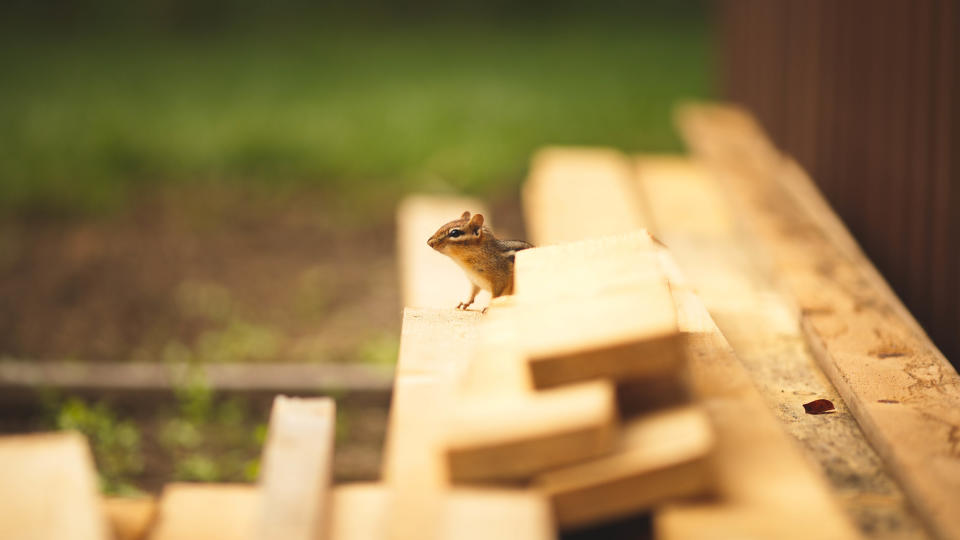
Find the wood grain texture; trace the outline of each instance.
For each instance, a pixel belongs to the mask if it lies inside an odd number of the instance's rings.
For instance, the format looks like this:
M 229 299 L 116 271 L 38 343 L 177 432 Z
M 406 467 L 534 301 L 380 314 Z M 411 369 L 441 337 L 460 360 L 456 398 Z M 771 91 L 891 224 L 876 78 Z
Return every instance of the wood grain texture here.
M 714 446 L 713 429 L 706 414 L 696 407 L 686 406 L 649 413 L 628 421 L 619 434 L 616 446 L 612 452 L 604 456 L 545 472 L 534 479 L 534 486 L 546 495 L 551 502 L 558 526 L 562 528 L 578 528 L 633 515 L 673 499 L 708 494 L 714 487 L 713 470 L 710 456 Z
M 449 480 L 441 453 L 441 422 L 453 399 L 454 389 L 474 346 L 479 312 L 409 308 L 404 311 L 399 357 L 384 454 L 383 477 L 394 492 L 394 504 L 390 505 L 388 530 L 393 538 L 435 538 L 439 533 L 437 526 Z
M 464 211 L 484 214 L 488 226 L 490 217 L 484 206 L 475 199 L 454 197 L 411 196 L 402 200 L 397 210 L 398 253 L 403 305 L 409 307 L 451 308 L 469 296 L 471 286 L 463 271 L 452 260 L 429 247 L 426 242 L 443 224 L 459 218 Z M 474 308 L 481 308 L 489 303 L 490 293 L 482 291 Z
M 653 284 L 618 294 L 586 300 L 571 299 L 543 304 L 518 307 L 516 319 L 520 335 L 518 346 L 528 360 L 534 387 L 549 388 L 584 380 L 607 378 L 619 381 L 644 378 L 669 378 L 677 375 L 684 367 L 682 338 L 676 327 L 675 313 L 669 304 L 669 294 L 662 284 Z
M 609 378 L 616 381 L 649 378 L 668 379 L 678 377 L 684 367 L 683 343 L 677 327 L 676 314 L 667 284 L 658 268 L 653 241 L 645 231 L 528 250 L 516 254 L 516 295 L 514 313 L 517 343 L 522 354 L 528 358 L 534 387 L 543 388 L 594 378 Z
M 450 491 L 444 499 L 439 517 L 437 537 L 443 540 L 485 540 L 493 538 L 507 540 L 547 540 L 555 538 L 550 509 L 543 497 L 529 490 L 468 488 L 457 488 Z M 331 540 L 376 540 L 387 536 L 387 512 L 392 499 L 391 492 L 384 484 L 349 484 L 338 486 L 334 491 L 334 508 Z
M 458 217 L 465 211 L 485 213 L 483 206 L 474 199 L 413 196 L 403 200 L 397 210 L 397 252 L 405 306 L 393 396 L 384 451 L 383 477 L 392 490 L 394 503 L 389 506 L 387 532 L 392 539 L 430 539 L 439 536 L 438 522 L 449 481 L 439 447 L 441 418 L 452 399 L 453 391 L 474 348 L 479 312 L 452 309 L 470 291 L 470 284 L 461 269 L 452 261 L 431 249 L 425 242 L 441 225 Z
M 800 326 L 800 315 L 791 298 L 779 289 L 775 272 L 755 239 L 738 220 L 740 216 L 719 183 L 705 165 L 684 157 L 640 156 L 636 175 L 654 218 L 651 222 L 657 234 L 665 243 L 752 378 L 770 408 L 789 432 L 802 443 L 807 453 L 817 461 L 840 496 L 839 501 L 866 537 L 881 539 L 925 538 L 925 533 L 900 488 L 889 474 L 831 383 L 817 366 Z M 819 398 L 828 398 L 839 407 L 838 413 L 819 417 L 805 414 L 800 404 Z
M 544 148 L 532 158 L 530 173 L 523 187 L 524 212 L 527 229 L 535 245 L 542 246 L 617 234 L 638 230 L 644 227 L 638 199 L 634 196 L 622 197 L 636 188 L 631 181 L 632 172 L 629 160 L 617 151 L 603 148 L 567 148 Z M 589 214 L 590 219 L 570 218 Z
M 481 316 L 479 312 L 448 309 L 424 309 L 408 308 L 404 310 L 396 377 L 384 451 L 383 476 L 387 483 L 409 472 L 409 479 L 414 480 L 420 475 L 427 483 L 440 487 L 447 483 L 436 445 L 441 414 L 447 406 L 477 343 L 477 331 Z
M 332 472 L 336 418 L 336 406 L 331 398 L 292 398 L 278 395 L 274 400 L 263 456 L 259 487 L 261 494 L 261 517 L 259 525 L 259 539 L 282 538 L 293 540 L 322 540 L 326 538 L 329 525 L 330 488 Z
M 451 481 L 458 482 L 499 481 L 524 480 L 539 472 L 597 456 L 609 450 L 613 442 L 618 423 L 614 389 L 608 381 L 594 381 L 545 391 L 496 396 L 486 395 L 465 395 L 456 399 L 446 417 L 443 432 L 443 446 Z
M 479 311 L 460 311 L 453 309 L 460 295 L 434 296 L 436 303 L 421 302 L 412 294 L 405 299 L 408 305 L 436 305 L 440 308 L 405 309 L 391 411 L 384 456 L 384 473 L 389 499 L 384 518 L 385 536 L 402 539 L 471 538 L 471 527 L 480 531 L 488 530 L 467 519 L 449 519 L 450 505 L 463 511 L 462 503 L 454 503 L 448 473 L 443 461 L 441 443 L 443 420 L 453 404 L 466 368 L 477 351 L 477 329 L 481 316 Z M 469 291 L 467 280 L 453 262 L 429 250 L 425 241 L 440 225 L 459 216 L 464 210 L 481 211 L 476 201 L 421 197 L 405 200 L 398 212 L 398 250 L 405 290 L 428 291 L 430 295 L 442 290 L 453 291 L 437 273 L 449 269 L 464 292 Z M 511 507 L 509 498 L 500 503 L 477 506 L 502 529 L 532 532 L 530 537 L 542 537 L 532 531 L 553 531 L 542 500 L 538 504 L 517 504 Z
M 0 534 L 0 538 L 32 540 L 57 540 L 67 538 L 82 540 L 106 540 L 109 536 L 107 523 L 102 512 L 93 460 L 84 437 L 74 432 L 0 437 Z
M 960 515 L 955 510 L 960 491 L 960 377 L 936 349 L 849 236 L 802 170 L 777 152 L 749 116 L 735 109 L 704 106 L 685 109 L 679 122 L 691 147 L 722 179 L 736 195 L 741 212 L 769 253 L 781 278 L 802 311 L 803 328 L 821 366 L 832 382 L 931 530 L 941 538 L 960 538 Z
M 813 538 L 857 538 L 861 537 L 837 504 L 825 479 L 804 456 L 773 417 L 749 376 L 673 259 L 663 251 L 663 266 L 673 289 L 681 329 L 688 333 L 687 342 L 693 393 L 708 413 L 715 428 L 717 440 L 716 452 L 718 500 L 671 504 L 658 510 L 655 516 L 655 530 L 659 539 L 715 538 L 718 531 L 731 538 L 757 539 L 770 538 L 806 539 Z
M 689 364 L 693 394 L 702 403 L 716 428 L 719 501 L 672 504 L 657 513 L 654 520 L 658 536 L 665 538 L 715 538 L 720 530 L 727 537 L 748 538 L 857 538 L 858 534 L 835 504 L 826 481 L 805 459 L 769 412 L 746 372 L 671 258 L 660 250 L 661 270 L 669 280 L 675 304 L 679 329 L 686 334 L 686 354 Z M 603 197 L 629 198 L 636 188 L 611 194 L 600 191 L 585 210 L 564 216 L 568 221 L 588 224 L 609 201 Z M 536 204 L 538 208 L 527 215 L 557 217 L 561 207 L 551 207 L 549 199 L 534 202 L 531 198 L 525 198 L 524 204 Z M 619 226 L 620 232 L 637 219 Z
M 260 514 L 260 493 L 254 486 L 235 484 L 193 484 L 178 483 L 166 485 L 162 494 L 156 524 L 150 536 L 150 540 L 249 540 L 255 538 Z

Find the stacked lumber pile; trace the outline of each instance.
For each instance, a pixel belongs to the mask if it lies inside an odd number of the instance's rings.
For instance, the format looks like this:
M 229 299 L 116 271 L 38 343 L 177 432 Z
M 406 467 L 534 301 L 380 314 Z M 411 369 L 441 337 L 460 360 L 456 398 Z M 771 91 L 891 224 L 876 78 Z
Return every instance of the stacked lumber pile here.
M 485 482 L 530 482 L 534 491 L 548 498 L 559 529 L 577 528 L 635 514 L 676 498 L 705 494 L 712 490 L 713 478 L 709 460 L 715 441 L 706 412 L 691 402 L 686 387 L 686 352 L 666 277 L 660 272 L 655 246 L 649 235 L 642 231 L 633 234 L 523 251 L 517 254 L 516 295 L 507 302 L 495 303 L 478 330 L 479 342 L 444 422 L 441 445 L 446 467 L 454 484 Z
M 458 267 L 425 245 L 435 228 L 467 211 L 489 215 L 477 200 L 411 196 L 398 208 L 398 248 L 404 300 L 403 323 L 381 482 L 331 485 L 336 408 L 330 399 L 275 399 L 258 485 L 171 484 L 157 500 L 100 498 L 91 457 L 83 437 L 68 433 L 0 438 L 0 538 L 154 539 L 549 539 L 568 532 L 595 532 L 612 523 L 626 524 L 625 536 L 669 539 L 960 538 L 960 460 L 958 450 L 960 379 L 892 293 L 798 167 L 777 153 L 745 112 L 705 105 L 682 110 L 679 124 L 695 155 L 628 157 L 609 149 L 551 148 L 536 154 L 523 193 L 527 229 L 536 248 L 516 253 L 515 295 L 493 300 L 481 294 L 486 313 L 453 309 L 470 287 Z M 832 399 L 839 412 L 825 416 L 806 416 L 799 404 L 815 397 Z
M 152 497 L 134 499 L 100 498 L 90 451 L 83 437 L 72 432 L 6 437 L 0 439 L 0 539 L 175 540 L 193 539 L 236 540 L 285 538 L 291 540 L 329 538 L 331 503 L 330 496 L 335 418 L 335 404 L 330 398 L 290 398 L 279 396 L 274 400 L 267 441 L 263 452 L 261 477 L 258 484 L 200 484 L 178 483 L 167 485 L 158 501 Z
M 667 538 L 710 538 L 720 529 L 735 537 L 857 538 L 821 475 L 802 456 L 779 426 L 669 253 L 642 228 L 648 221 L 629 160 L 611 151 L 555 149 L 538 154 L 525 189 L 525 211 L 536 248 L 516 253 L 515 296 L 494 300 L 486 314 L 451 310 L 468 285 L 457 267 L 424 245 L 434 228 L 465 211 L 484 212 L 477 202 L 419 197 L 404 201 L 398 216 L 400 260 L 426 259 L 418 267 L 429 271 L 404 272 L 405 280 L 424 280 L 422 285 L 405 284 L 404 291 L 429 290 L 429 296 L 405 295 L 404 324 L 384 471 L 394 500 L 390 532 L 406 538 L 446 537 L 451 529 L 439 525 L 452 497 L 483 484 L 493 497 L 524 494 L 548 504 L 549 515 L 541 507 L 515 519 L 512 531 L 540 520 L 541 538 L 653 510 L 656 535 Z M 589 196 L 581 188 L 589 180 Z

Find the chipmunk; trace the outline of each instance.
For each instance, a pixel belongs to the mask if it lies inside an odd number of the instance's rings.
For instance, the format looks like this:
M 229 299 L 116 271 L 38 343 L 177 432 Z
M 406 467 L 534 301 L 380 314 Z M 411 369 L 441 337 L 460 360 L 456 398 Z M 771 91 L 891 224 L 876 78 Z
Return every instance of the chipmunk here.
M 483 226 L 484 218 L 481 214 L 472 215 L 467 211 L 458 219 L 447 223 L 441 227 L 437 231 L 426 243 L 432 248 L 454 260 L 465 272 L 472 285 L 472 291 L 469 299 L 457 305 L 457 309 L 465 310 L 473 303 L 481 288 L 490 291 L 493 298 L 513 293 L 515 252 L 533 247 L 530 243 L 518 240 L 498 240 L 490 228 Z

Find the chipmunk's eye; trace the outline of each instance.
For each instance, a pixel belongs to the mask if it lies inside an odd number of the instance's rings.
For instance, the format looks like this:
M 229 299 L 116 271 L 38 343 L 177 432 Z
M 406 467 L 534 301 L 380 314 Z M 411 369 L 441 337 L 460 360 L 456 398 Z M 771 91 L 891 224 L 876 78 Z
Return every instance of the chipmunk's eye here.
M 459 229 L 452 229 L 448 234 L 448 236 L 452 238 L 456 238 L 462 235 L 464 233 Z

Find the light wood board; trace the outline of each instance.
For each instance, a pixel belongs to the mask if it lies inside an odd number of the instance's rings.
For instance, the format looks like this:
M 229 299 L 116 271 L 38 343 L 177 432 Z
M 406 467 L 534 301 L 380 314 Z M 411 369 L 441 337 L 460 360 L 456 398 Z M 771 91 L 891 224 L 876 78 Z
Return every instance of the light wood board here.
M 608 381 L 595 381 L 549 390 L 511 395 L 476 395 L 460 396 L 452 403 L 450 412 L 444 417 L 443 444 L 445 456 L 452 482 L 469 482 L 525 480 L 538 472 L 597 456 L 610 450 L 618 424 L 614 388 Z
M 632 515 L 677 498 L 708 494 L 714 487 L 713 468 L 710 456 L 714 446 L 713 429 L 705 413 L 692 405 L 643 414 L 627 422 L 618 436 L 617 445 L 610 454 L 546 472 L 536 478 L 533 485 L 551 501 L 559 528 L 578 528 Z
M 714 106 L 687 107 L 679 116 L 680 127 L 696 155 L 711 167 L 727 187 L 752 231 L 760 238 L 784 283 L 801 310 L 804 330 L 820 364 L 930 529 L 941 538 L 960 538 L 960 512 L 956 512 L 960 488 L 960 378 L 871 265 L 802 170 L 793 161 L 783 158 L 749 116 L 736 109 Z
M 237 484 L 197 484 L 178 483 L 166 485 L 162 494 L 156 524 L 150 536 L 150 540 L 249 540 L 255 538 L 260 514 L 260 493 L 254 486 Z
M 694 394 L 702 401 L 717 430 L 717 454 L 720 501 L 712 503 L 675 505 L 657 514 L 656 525 L 659 534 L 667 538 L 714 537 L 720 529 L 732 537 L 757 538 L 783 537 L 790 538 L 856 538 L 857 534 L 836 505 L 825 480 L 805 459 L 770 414 L 743 367 L 736 358 L 672 260 L 666 257 L 663 270 L 669 277 L 677 308 L 680 329 L 688 333 L 688 357 Z M 548 197 L 535 202 L 528 196 L 523 203 L 537 207 L 528 216 L 552 216 L 548 219 L 565 219 L 572 223 L 590 223 L 609 201 L 608 197 L 629 198 L 634 191 L 626 190 L 617 193 L 597 192 L 583 208 L 589 210 L 563 215 L 561 206 L 553 207 Z M 632 220 L 619 228 L 624 229 L 637 221 Z M 549 230 L 546 226 L 529 230 Z
M 457 488 L 450 491 L 442 501 L 438 519 L 436 538 L 443 540 L 547 540 L 555 538 L 549 507 L 543 497 L 528 490 Z M 387 536 L 387 515 L 394 495 L 384 484 L 348 484 L 336 487 L 334 491 L 334 509 L 331 540 L 378 540 Z
M 803 455 L 772 415 L 745 370 L 670 256 L 663 251 L 664 269 L 671 278 L 681 329 L 688 332 L 688 353 L 693 393 L 706 409 L 716 429 L 716 457 L 719 500 L 670 504 L 655 513 L 655 530 L 659 539 L 715 538 L 718 531 L 731 538 L 753 539 L 774 538 L 804 539 L 815 538 L 860 538 L 858 533 L 835 500 L 826 480 Z
M 32 540 L 58 540 L 66 538 L 81 540 L 105 540 L 109 538 L 107 524 L 103 514 L 92 457 L 84 437 L 74 432 L 0 437 L 0 532 L 0 538 Z
M 420 293 L 405 293 L 406 305 L 435 305 L 439 308 L 405 310 L 391 412 L 384 455 L 384 477 L 391 497 L 385 516 L 387 535 L 392 538 L 426 540 L 450 534 L 445 527 L 457 525 L 443 521 L 450 494 L 449 477 L 441 455 L 440 440 L 442 419 L 449 408 L 466 367 L 476 351 L 477 328 L 480 318 L 480 311 L 460 311 L 452 309 L 461 298 L 452 288 L 469 291 L 469 285 L 461 270 L 451 261 L 429 249 L 425 241 L 442 224 L 458 217 L 465 209 L 475 213 L 482 210 L 475 201 L 419 197 L 405 200 L 398 212 L 398 251 L 405 291 L 423 291 L 434 300 L 420 302 Z M 516 510 L 502 514 L 503 527 L 510 527 L 512 522 L 523 531 L 531 522 L 545 519 L 544 513 L 527 508 L 517 515 Z M 438 276 L 441 268 L 450 269 L 450 281 Z M 547 521 L 534 526 L 551 528 Z M 460 535 L 470 534 L 469 530 L 462 529 Z
M 614 150 L 602 148 L 558 148 L 544 148 L 533 157 L 529 175 L 523 187 L 524 212 L 527 229 L 535 245 L 542 246 L 630 232 L 644 227 L 643 214 L 638 205 L 641 200 L 634 196 L 623 197 L 623 193 L 630 193 L 636 188 L 631 181 L 632 173 L 630 161 L 622 154 Z
M 512 309 L 518 346 L 529 362 L 534 386 L 540 388 L 597 378 L 620 380 L 675 377 L 684 367 L 683 346 L 668 285 L 659 271 L 653 241 L 644 231 L 528 250 L 517 253 L 516 270 L 516 307 Z
M 263 456 L 259 487 L 261 494 L 261 513 L 259 539 L 282 538 L 292 540 L 322 540 L 326 538 L 329 525 L 330 490 L 332 471 L 336 417 L 336 406 L 331 398 L 293 398 L 278 395 L 274 400 Z
M 705 165 L 681 156 L 641 156 L 638 160 L 638 180 L 654 218 L 650 223 L 659 238 L 664 241 L 748 372 L 774 414 L 824 470 L 846 511 L 854 518 L 864 535 L 876 539 L 925 538 L 925 533 L 897 484 L 892 480 L 832 384 L 820 370 L 806 344 L 794 302 L 777 287 L 776 276 L 761 248 L 745 229 L 722 187 Z M 807 415 L 801 404 L 820 398 L 831 399 L 839 411 L 829 415 Z
M 404 311 L 399 357 L 384 454 L 383 477 L 394 492 L 393 504 L 389 508 L 389 531 L 392 538 L 435 538 L 439 533 L 437 526 L 449 480 L 442 458 L 440 444 L 442 419 L 453 399 L 452 393 L 475 342 L 479 312 L 460 311 L 450 308 L 443 310 L 420 310 L 409 308 Z

